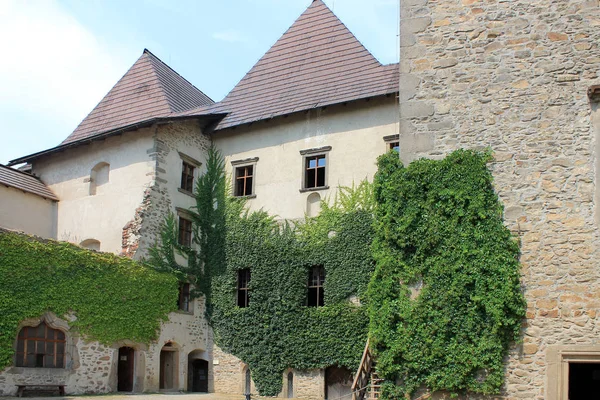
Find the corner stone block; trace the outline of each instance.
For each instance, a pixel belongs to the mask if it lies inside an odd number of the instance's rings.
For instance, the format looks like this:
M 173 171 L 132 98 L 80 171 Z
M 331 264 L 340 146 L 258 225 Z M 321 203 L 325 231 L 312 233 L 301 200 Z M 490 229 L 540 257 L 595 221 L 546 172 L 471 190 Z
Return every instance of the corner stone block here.
M 420 118 L 429 117 L 434 114 L 434 106 L 424 101 L 408 101 L 401 104 L 401 118 Z

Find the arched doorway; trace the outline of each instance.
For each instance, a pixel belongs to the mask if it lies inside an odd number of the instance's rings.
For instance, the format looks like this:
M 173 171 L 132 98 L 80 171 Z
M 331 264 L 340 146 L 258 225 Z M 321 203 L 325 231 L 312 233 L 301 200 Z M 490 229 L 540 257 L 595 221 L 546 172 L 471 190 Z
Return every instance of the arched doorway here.
M 246 368 L 245 374 L 244 389 L 244 394 L 250 394 L 251 392 L 251 373 L 249 368 Z
M 201 359 L 194 359 L 189 361 L 189 372 L 188 391 L 193 392 L 197 392 L 208 393 L 208 361 Z
M 134 360 L 135 352 L 133 348 L 129 347 L 121 347 L 118 352 L 117 381 L 117 390 L 121 392 L 133 392 L 134 374 Z
M 293 372 L 290 371 L 287 375 L 287 398 L 294 398 L 294 389 L 293 376 Z
M 353 380 L 351 371 L 343 367 L 332 366 L 327 368 L 325 371 L 325 399 L 336 399 L 350 396 L 352 392 L 351 388 Z
M 159 384 L 159 388 L 163 390 L 178 390 L 178 379 L 177 381 L 178 373 L 178 349 L 170 342 L 163 346 L 160 353 L 160 365 Z

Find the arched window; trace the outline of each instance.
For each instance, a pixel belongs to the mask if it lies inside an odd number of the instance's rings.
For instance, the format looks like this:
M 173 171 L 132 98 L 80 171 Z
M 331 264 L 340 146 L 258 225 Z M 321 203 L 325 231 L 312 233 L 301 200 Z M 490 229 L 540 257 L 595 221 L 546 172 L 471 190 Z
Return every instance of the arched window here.
M 105 162 L 101 162 L 92 168 L 90 175 L 90 180 L 89 195 L 96 195 L 97 191 L 97 188 L 109 182 L 109 175 L 110 165 Z
M 61 331 L 48 326 L 43 322 L 35 327 L 26 327 L 22 328 L 18 335 L 17 342 L 16 360 L 15 365 L 18 367 L 43 368 L 64 368 L 65 350 L 65 334 Z
M 306 214 L 310 217 L 317 217 L 321 210 L 321 196 L 317 193 L 315 192 L 310 194 L 307 198 Z
M 86 249 L 91 250 L 100 251 L 100 241 L 93 239 L 86 239 L 80 243 L 80 246 Z
M 290 371 L 287 375 L 287 398 L 294 398 L 293 378 L 293 372 Z

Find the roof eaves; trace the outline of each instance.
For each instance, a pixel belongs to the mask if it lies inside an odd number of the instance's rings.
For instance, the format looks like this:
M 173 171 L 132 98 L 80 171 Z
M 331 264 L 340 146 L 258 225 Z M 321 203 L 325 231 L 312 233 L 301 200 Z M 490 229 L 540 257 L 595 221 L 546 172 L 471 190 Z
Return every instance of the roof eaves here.
M 11 166 L 31 161 L 39 158 L 45 156 L 90 143 L 94 141 L 109 138 L 107 137 L 117 136 L 127 131 L 131 131 L 150 126 L 155 123 L 175 121 L 191 119 L 196 119 L 204 117 L 208 120 L 221 119 L 227 114 L 223 113 L 211 113 L 209 114 L 205 114 L 165 117 L 157 117 L 141 121 L 121 127 L 98 133 L 92 136 L 87 137 L 51 148 L 9 161 L 8 166 Z
M 43 198 L 55 201 L 59 201 L 59 199 L 40 179 L 36 176 L 27 172 L 26 172 L 0 164 L 0 168 L 3 168 L 9 170 L 13 173 L 18 173 L 28 177 L 34 179 L 44 186 L 48 193 L 48 195 L 44 194 L 22 187 L 5 182 L 1 182 L 1 184 L 7 187 L 11 187 L 22 191 L 36 195 Z

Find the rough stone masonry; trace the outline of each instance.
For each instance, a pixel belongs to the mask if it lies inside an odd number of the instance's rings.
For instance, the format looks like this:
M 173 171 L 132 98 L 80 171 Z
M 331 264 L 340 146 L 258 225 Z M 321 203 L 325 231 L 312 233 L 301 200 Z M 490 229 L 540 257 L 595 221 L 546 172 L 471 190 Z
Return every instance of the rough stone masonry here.
M 401 157 L 406 161 L 419 157 L 440 157 L 457 148 L 491 148 L 496 156 L 492 167 L 496 188 L 505 206 L 505 222 L 521 242 L 522 283 L 528 304 L 527 318 L 523 326 L 523 342 L 515 345 L 507 361 L 506 383 L 501 397 L 508 399 L 563 399 L 568 383 L 568 363 L 579 356 L 600 361 L 600 331 L 597 326 L 600 301 L 600 261 L 598 257 L 598 191 L 597 148 L 600 123 L 598 104 L 586 94 L 590 86 L 600 84 L 600 6 L 597 0 L 401 0 Z

